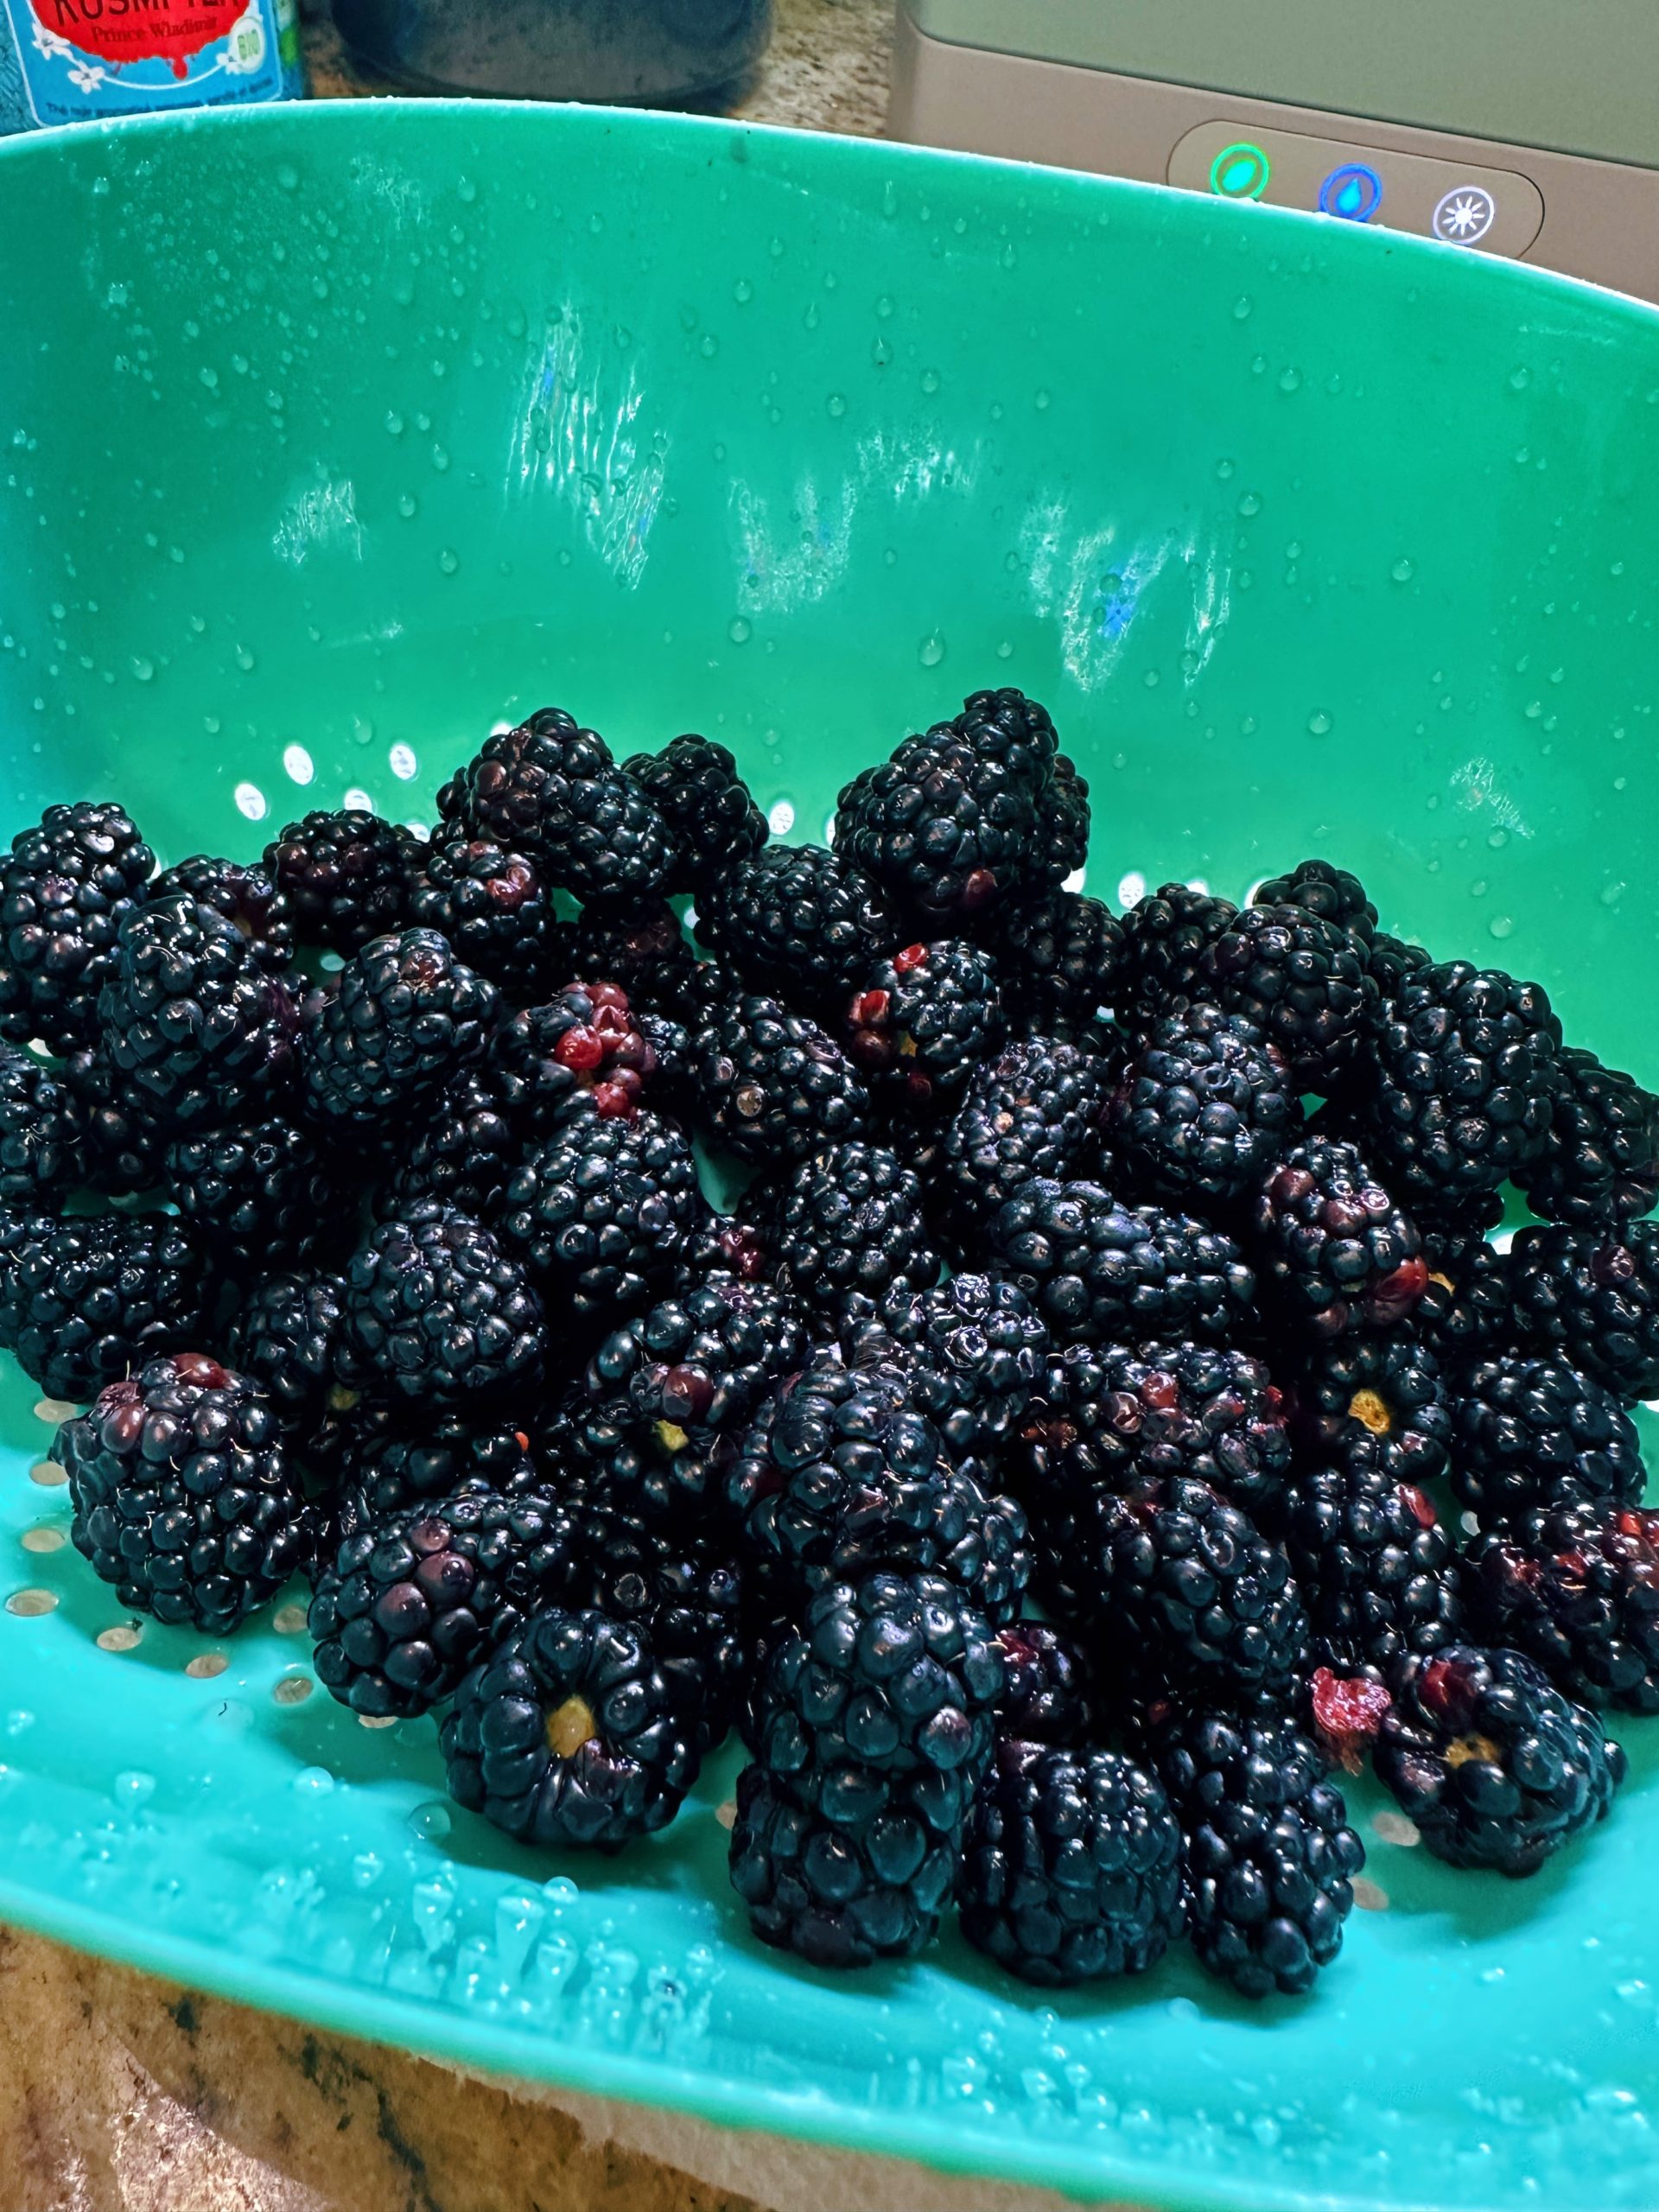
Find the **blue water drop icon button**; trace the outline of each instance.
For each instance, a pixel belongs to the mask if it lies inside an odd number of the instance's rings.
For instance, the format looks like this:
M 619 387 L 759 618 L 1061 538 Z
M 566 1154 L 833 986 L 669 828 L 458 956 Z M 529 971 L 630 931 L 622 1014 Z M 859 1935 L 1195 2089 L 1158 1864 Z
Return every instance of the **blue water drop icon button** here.
M 1262 149 L 1250 142 L 1239 142 L 1224 148 L 1213 160 L 1210 172 L 1211 189 L 1218 195 L 1235 200 L 1259 200 L 1265 191 L 1272 170 L 1268 157 Z
M 1318 202 L 1320 212 L 1349 222 L 1367 223 L 1375 217 L 1383 197 L 1383 182 L 1375 169 L 1362 162 L 1345 162 L 1326 175 L 1320 188 Z

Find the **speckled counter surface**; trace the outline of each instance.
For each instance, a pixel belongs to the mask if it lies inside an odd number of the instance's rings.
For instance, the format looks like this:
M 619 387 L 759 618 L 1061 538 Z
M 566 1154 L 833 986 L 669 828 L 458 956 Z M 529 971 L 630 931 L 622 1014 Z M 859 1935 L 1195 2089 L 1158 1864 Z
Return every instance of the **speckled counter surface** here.
M 0 1927 L 0 2212 L 765 2212 L 772 2206 L 960 2206 L 962 2195 L 922 2173 L 829 2171 L 823 2158 L 759 2139 L 715 2139 L 715 2132 L 658 2117 L 519 2096 L 510 2086 L 461 2079 L 426 2063 L 203 1998 Z M 758 121 L 874 137 L 884 125 L 892 0 L 780 0 L 772 47 L 728 111 Z M 390 95 L 391 88 L 356 71 L 327 22 L 307 26 L 308 63 L 314 92 L 325 97 Z M 1011 2199 L 995 2190 L 976 2200 L 988 2207 Z

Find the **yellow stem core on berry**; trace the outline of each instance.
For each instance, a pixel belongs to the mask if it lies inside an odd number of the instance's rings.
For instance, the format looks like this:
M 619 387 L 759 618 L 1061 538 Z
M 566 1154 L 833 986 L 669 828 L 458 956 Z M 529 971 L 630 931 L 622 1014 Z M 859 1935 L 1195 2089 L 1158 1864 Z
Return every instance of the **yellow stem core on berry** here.
M 571 1758 L 586 1744 L 599 1733 L 592 1709 L 582 1697 L 571 1695 L 546 1717 L 545 1732 L 547 1745 L 556 1757 L 563 1759 Z
M 1388 1433 L 1393 1426 L 1393 1418 L 1389 1408 L 1381 1395 L 1372 1389 L 1365 1388 L 1357 1391 L 1351 1399 L 1349 1411 L 1370 1433 L 1380 1436 Z
M 1443 1273 L 1431 1270 L 1428 1276 L 1428 1281 L 1438 1285 L 1449 1294 L 1455 1294 L 1456 1287 L 1452 1279 Z
M 664 1452 L 672 1454 L 683 1450 L 689 1440 L 688 1433 L 682 1427 L 663 1418 L 654 1425 L 654 1434 L 658 1444 Z
M 1498 1746 L 1484 1736 L 1476 1734 L 1452 1740 L 1445 1752 L 1446 1764 L 1453 1769 L 1472 1760 L 1497 1764 L 1502 1763 L 1502 1754 Z
M 913 1035 L 907 1032 L 900 1033 L 898 1041 L 898 1051 L 900 1057 L 917 1057 L 918 1052 L 918 1046 Z

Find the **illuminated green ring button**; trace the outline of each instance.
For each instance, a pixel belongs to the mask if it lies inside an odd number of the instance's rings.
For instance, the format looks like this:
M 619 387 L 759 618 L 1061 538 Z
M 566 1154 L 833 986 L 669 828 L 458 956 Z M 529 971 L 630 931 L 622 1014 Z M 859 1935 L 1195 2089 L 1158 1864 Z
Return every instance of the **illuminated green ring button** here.
M 1272 172 L 1268 156 L 1259 146 L 1249 142 L 1237 142 L 1224 149 L 1215 158 L 1209 175 L 1211 191 L 1223 197 L 1236 200 L 1262 198 Z

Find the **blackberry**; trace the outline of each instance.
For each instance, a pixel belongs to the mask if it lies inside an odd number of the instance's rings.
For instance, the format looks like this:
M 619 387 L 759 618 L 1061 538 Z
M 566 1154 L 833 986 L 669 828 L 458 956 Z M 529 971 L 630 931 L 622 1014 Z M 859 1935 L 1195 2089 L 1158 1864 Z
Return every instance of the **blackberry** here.
M 1088 785 L 1071 757 L 1057 752 L 1052 760 L 1049 778 L 1039 807 L 1039 851 L 1036 867 L 1037 880 L 1058 887 L 1084 866 L 1087 857 L 1090 822 Z
M 1306 1621 L 1282 1550 L 1262 1536 L 1251 1518 L 1205 1481 L 1179 1476 L 1148 1483 L 1128 1493 L 1084 1492 L 1068 1500 L 1049 1493 L 1030 1493 L 1042 1593 L 1070 1620 L 1096 1624 L 1109 1658 L 1135 1669 L 1154 1657 L 1188 1683 L 1210 1682 L 1218 1693 L 1279 1692 L 1303 1662 L 1306 1640 Z
M 656 1065 L 656 1054 L 642 1034 L 626 992 L 614 984 L 574 982 L 543 1003 L 521 1009 L 500 1023 L 491 1043 L 491 1072 L 511 1122 L 527 1137 L 545 1138 L 571 1117 L 573 1109 L 632 1119 Z
M 624 771 L 658 808 L 675 841 L 678 857 L 664 887 L 671 890 L 693 890 L 755 855 L 767 841 L 768 825 L 739 774 L 730 750 L 696 734 L 677 736 L 656 755 L 637 754 L 623 763 Z
M 1182 1931 L 1181 1833 L 1160 1782 L 1119 1754 L 1106 1751 L 1071 1751 L 1004 1740 L 974 1802 L 956 1886 L 963 1935 L 972 1944 L 1020 1978 L 1045 1987 L 1147 1970 Z
M 317 1576 L 308 1618 L 316 1675 L 340 1702 L 367 1716 L 417 1716 L 452 1693 L 485 1650 L 520 1628 L 531 1613 L 569 1595 L 576 1573 L 575 1527 L 571 1516 L 544 1496 L 531 1493 L 511 1497 L 465 1490 L 448 1498 L 398 1510 L 346 1535 Z
M 1005 1008 L 1040 1028 L 1055 1020 L 1089 1022 L 1116 996 L 1123 958 L 1124 925 L 1102 900 L 1065 890 L 1052 890 L 1010 907 L 1001 919 L 997 944 L 1003 975 L 1002 989 Z
M 1560 1078 L 1550 1128 L 1540 1156 L 1517 1176 L 1532 1211 L 1546 1218 L 1580 1226 L 1611 1224 L 1650 1212 L 1659 1197 L 1659 1098 L 1622 1071 L 1606 1069 L 1592 1052 L 1564 1046 L 1557 1057 Z
M 1360 1071 L 1370 1157 L 1408 1204 L 1419 1193 L 1452 1199 L 1494 1188 L 1539 1155 L 1547 1142 L 1559 1079 L 1557 1056 L 1561 1028 L 1541 988 L 1463 961 L 1427 965 L 1404 979 L 1367 1039 L 1366 1065 Z
M 56 1198 L 81 1178 L 84 1147 L 76 1122 L 73 1102 L 57 1072 L 31 1053 L 0 1041 L 0 1203 L 28 1208 Z
M 725 1477 L 727 1506 L 737 1515 L 754 1556 L 777 1563 L 782 1580 L 803 1590 L 879 1568 L 942 1575 L 998 1626 L 1015 1617 L 1031 1567 L 1024 1514 L 1010 1498 L 987 1495 L 974 1475 L 950 1467 L 938 1433 L 912 1406 L 906 1379 L 894 1369 L 844 1369 L 836 1359 L 820 1359 L 761 1411 Z
M 1372 1175 L 1357 1146 L 1312 1133 L 1287 1148 L 1269 1172 L 1250 1210 L 1251 1247 L 1287 1322 L 1297 1333 L 1328 1339 L 1363 1328 L 1390 1328 L 1411 1313 L 1428 1287 L 1429 1271 L 1418 1229 Z
M 1196 1477 L 1268 1527 L 1280 1526 L 1287 1498 L 1292 1451 L 1278 1390 L 1262 1363 L 1236 1350 L 1189 1343 L 1064 1353 L 1049 1362 L 1041 1398 L 1033 1404 L 1022 1427 L 1016 1459 L 1037 1490 L 1054 1486 L 1064 1497 L 1100 1484 L 1124 1491 L 1166 1478 Z
M 238 929 L 259 967 L 274 975 L 284 976 L 292 963 L 295 943 L 288 897 L 264 868 L 199 854 L 160 873 L 147 887 L 151 902 L 182 893 L 214 910 Z
M 1175 1201 L 1231 1199 L 1243 1196 L 1295 1138 L 1302 1115 L 1283 1056 L 1249 1023 L 1207 1006 L 1195 1005 L 1182 1014 L 1153 1024 L 1111 1097 L 1108 1119 L 1115 1156 L 1143 1196 Z
M 1405 982 L 1433 964 L 1433 957 L 1425 948 L 1378 930 L 1370 943 L 1370 971 L 1378 988 L 1380 1001 L 1385 1010 L 1397 997 Z
M 124 918 L 99 1003 L 102 1046 L 135 1112 L 164 1128 L 183 1130 L 219 1125 L 282 1090 L 293 1075 L 297 1014 L 284 983 L 264 973 L 235 924 L 184 893 L 137 907 Z
M 503 989 L 525 998 L 569 973 L 565 929 L 556 918 L 551 893 L 530 861 L 487 840 L 449 833 L 434 839 L 425 855 L 423 868 L 410 888 L 409 921 L 445 937 L 460 961 Z
M 833 1820 L 855 1816 L 879 1802 L 882 1775 L 924 1776 L 963 1818 L 993 1750 L 993 1710 L 1007 1681 L 1000 1648 L 983 1618 L 964 1606 L 954 1586 L 934 1576 L 876 1572 L 852 1582 L 830 1582 L 812 1597 L 799 1624 L 772 1649 L 755 1700 L 759 1763 L 798 1802 Z
M 1434 1351 L 1449 1372 L 1469 1362 L 1514 1346 L 1519 1336 L 1510 1257 L 1486 1242 L 1483 1224 L 1427 1227 L 1423 1232 L 1423 1255 L 1428 1268 L 1428 1283 L 1413 1317 L 1414 1328 Z
M 1600 1230 L 1558 1227 L 1523 1229 L 1514 1240 L 1509 1269 L 1517 1323 L 1523 1336 L 1559 1353 L 1627 1404 L 1659 1397 L 1659 1220 L 1645 1220 Z
M 964 1272 L 926 1289 L 896 1282 L 880 1301 L 878 1319 L 906 1363 L 912 1402 L 937 1427 L 946 1453 L 957 1465 L 996 1454 L 1020 1422 L 1040 1378 L 1049 1332 L 1019 1287 L 985 1275 Z
M 115 1197 L 151 1190 L 161 1185 L 166 1136 L 152 1122 L 134 1110 L 130 1093 L 101 1048 L 87 1047 L 72 1053 L 60 1069 L 71 1135 L 86 1182 L 92 1187 Z
M 1308 1612 L 1317 1662 L 1345 1678 L 1373 1669 L 1385 1676 L 1403 1655 L 1432 1653 L 1458 1640 L 1465 1625 L 1454 1547 L 1423 1491 L 1389 1475 L 1367 1445 L 1354 1448 L 1340 1464 L 1306 1471 L 1297 1480 L 1288 1516 L 1287 1543 L 1294 1573 Z
M 1626 1767 L 1622 1748 L 1605 1738 L 1594 1716 L 1555 1692 L 1539 1667 L 1516 1651 L 1455 1645 L 1428 1657 L 1408 1660 L 1393 1683 L 1393 1707 L 1380 1724 L 1372 1756 L 1378 1777 L 1415 1823 L 1428 1850 L 1453 1866 L 1491 1868 L 1514 1878 L 1533 1873 L 1557 1848 L 1605 1816 Z
M 557 1132 L 524 1158 L 508 1179 L 499 1225 L 506 1247 L 518 1253 L 550 1296 L 581 1318 L 605 1317 L 642 1307 L 672 1278 L 695 1220 L 699 1195 L 690 1145 L 678 1129 L 643 1111 L 634 1121 L 596 1117 Z
M 652 1097 L 658 1107 L 682 1122 L 693 1116 L 696 1107 L 696 1061 L 692 1033 L 684 1025 L 651 1009 L 639 1009 L 635 1016 L 641 1035 L 654 1058 L 654 1067 L 651 1081 Z
M 740 1214 L 725 1214 L 709 1210 L 701 1212 L 689 1237 L 681 1259 L 685 1287 L 728 1280 L 747 1286 L 770 1282 L 775 1266 L 770 1230 L 748 1210 Z
M 960 718 L 903 741 L 887 761 L 864 770 L 839 793 L 834 833 L 836 848 L 851 864 L 874 876 L 904 908 L 930 918 L 967 919 L 1046 880 L 1048 853 L 1039 806 L 1050 786 L 1054 739 L 1045 715 L 1040 726 L 976 709 L 971 701 Z
M 614 1329 L 600 1344 L 587 1366 L 584 1408 L 576 1421 L 578 1441 L 591 1466 L 594 1490 L 624 1512 L 663 1516 L 678 1505 L 698 1510 L 718 1494 L 721 1459 L 734 1455 L 738 1438 L 768 1392 L 805 1363 L 808 1338 L 792 1302 L 772 1291 L 729 1280 L 692 1287 Z
M 1071 1747 L 1088 1742 L 1094 1731 L 1090 1667 L 1082 1648 L 1067 1635 L 1048 1624 L 1020 1619 L 1001 1627 L 997 1635 L 1006 1671 L 1006 1687 L 995 1709 L 998 1735 L 1023 1743 Z
M 758 1164 L 803 1160 L 826 1145 L 860 1136 L 868 1124 L 870 1102 L 864 1084 L 836 1046 L 811 1022 L 768 996 L 736 995 L 719 1007 L 695 1038 L 694 1080 L 701 1116 L 715 1139 L 740 1158 Z
M 286 902 L 299 940 L 349 956 L 373 939 L 404 929 L 410 920 L 410 893 L 425 858 L 424 842 L 404 825 L 383 820 L 366 810 L 345 809 L 337 811 L 315 810 L 286 827 L 264 854 L 264 869 Z
M 960 939 L 912 944 L 875 965 L 849 1002 L 845 1017 L 849 1055 L 879 1094 L 915 1112 L 944 1109 L 960 1096 L 980 1062 L 1000 1047 L 1006 1025 L 996 994 L 995 965 L 986 953 Z
M 899 925 L 880 887 L 843 857 L 824 847 L 809 844 L 792 847 L 772 846 L 708 881 L 698 893 L 696 931 L 700 941 L 725 959 L 747 988 L 827 1005 L 899 941 Z
M 1639 1503 L 1646 1479 L 1636 1428 L 1611 1392 L 1559 1359 L 1502 1355 L 1466 1370 L 1452 1411 L 1453 1444 L 1451 1481 L 1459 1498 L 1486 1522 L 1505 1518 L 1540 1507 L 1580 1503 L 1624 1508 Z
M 913 1957 L 931 1940 L 950 1891 L 959 1849 L 959 1832 L 948 1827 L 943 1832 L 901 1788 L 888 1792 L 881 1809 L 866 1820 L 834 1822 L 799 1804 L 761 1768 L 751 1765 L 740 1774 L 729 1859 L 732 1885 L 747 1907 L 753 1932 L 764 1942 L 794 1950 L 813 1966 L 841 1968 L 868 1966 L 879 1958 Z
M 418 1203 L 433 1202 L 480 1218 L 493 1217 L 503 1202 L 506 1182 L 521 1151 L 518 1135 L 505 1108 L 494 1071 L 470 1068 L 441 1093 L 375 1198 L 376 1218 L 385 1220 L 405 1215 Z
M 307 1003 L 303 1026 L 305 1099 L 310 1113 L 321 1123 L 362 1132 L 385 1132 L 423 1104 L 482 1053 L 496 1004 L 495 988 L 455 958 L 447 939 L 429 930 L 413 929 L 373 939 L 346 960 L 334 995 L 318 995 Z
M 248 1380 L 201 1354 L 184 1353 L 149 1361 L 137 1375 L 110 1382 L 88 1413 L 60 1427 L 52 1453 L 67 1471 L 73 1509 L 72 1541 L 101 1580 L 116 1586 L 123 1604 L 169 1624 L 191 1625 L 209 1635 L 226 1634 L 277 1592 L 308 1556 L 308 1517 L 285 1462 L 276 1418 L 266 1399 Z
M 834 1315 L 852 1294 L 879 1299 L 893 1287 L 925 1289 L 938 1279 L 941 1262 L 927 1240 L 919 1179 L 889 1151 L 874 1144 L 832 1143 L 796 1168 L 777 1193 L 775 1237 L 782 1259 L 778 1282 L 810 1308 Z
M 1251 898 L 1252 906 L 1294 906 L 1343 930 L 1357 944 L 1369 949 L 1376 936 L 1377 912 L 1357 876 L 1321 859 L 1303 860 L 1288 874 L 1267 880 L 1257 887 Z
M 1312 1461 L 1343 1460 L 1362 1444 L 1388 1476 L 1398 1483 L 1421 1484 L 1445 1473 L 1455 1416 L 1438 1361 L 1427 1346 L 1406 1332 L 1338 1339 L 1319 1350 L 1296 1374 L 1288 1391 L 1292 1430 L 1300 1450 Z
M 1133 1031 L 1145 1030 L 1196 993 L 1203 957 L 1208 946 L 1230 926 L 1238 911 L 1230 902 L 1196 886 L 1173 881 L 1142 897 L 1122 918 L 1123 939 L 1115 1009 L 1121 1021 Z
M 512 730 L 492 735 L 472 761 L 439 791 L 441 818 L 466 836 L 525 855 L 550 887 L 594 902 L 632 903 L 661 889 L 675 868 L 678 853 L 668 824 L 654 800 L 617 766 L 605 741 L 560 709 L 543 709 Z
M 701 1757 L 719 1744 L 728 1732 L 747 1695 L 748 1650 L 744 1630 L 742 1574 L 728 1543 L 709 1531 L 664 1522 L 645 1522 L 601 1510 L 582 1520 L 585 1566 L 579 1585 L 581 1605 L 641 1630 L 649 1643 L 683 1725 Z
M 1659 1515 L 1635 1510 L 1567 1505 L 1536 1510 L 1476 1539 L 1464 1556 L 1464 1578 L 1471 1627 L 1484 1641 L 1521 1652 L 1547 1673 L 1560 1692 L 1580 1705 L 1649 1714 L 1659 1712 Z
M 503 1250 L 490 1230 L 467 1216 L 428 1201 L 413 1209 L 407 1218 L 379 1224 L 350 1261 L 345 1274 L 346 1332 L 353 1353 L 395 1394 L 416 1402 L 456 1402 L 514 1389 L 531 1393 L 539 1382 L 547 1338 L 542 1304 L 517 1260 Z
M 674 910 L 661 898 L 623 909 L 585 908 L 572 927 L 569 950 L 569 971 L 577 976 L 601 978 L 620 988 L 633 1008 L 682 1014 L 696 1001 L 696 956 Z
M 237 1123 L 213 1132 L 175 1137 L 162 1157 L 165 1185 L 185 1218 L 196 1224 L 229 1270 L 242 1275 L 288 1266 L 340 1236 L 342 1214 L 350 1235 L 350 1210 L 325 1170 L 312 1136 L 279 1113 L 257 1121 Z
M 323 1271 L 279 1272 L 251 1283 L 226 1328 L 224 1344 L 232 1363 L 262 1388 L 297 1450 L 315 1439 L 327 1414 L 344 1412 L 356 1401 L 360 1377 L 346 1344 L 345 1321 L 346 1289 L 343 1277 Z
M 510 1427 L 511 1414 L 481 1421 L 467 1409 L 426 1408 L 418 1414 L 377 1404 L 348 1420 L 338 1449 L 341 1536 L 463 1493 L 480 1492 L 517 1497 L 543 1494 L 575 1510 L 575 1498 L 567 1501 L 555 1467 L 540 1464 L 524 1430 Z
M 1315 1743 L 1291 1726 L 1273 1720 L 1196 1713 L 1173 1728 L 1160 1745 L 1159 1769 L 1183 1831 L 1187 1927 L 1200 1963 L 1248 1997 L 1305 1993 L 1341 1949 L 1343 1924 L 1353 1904 L 1352 1878 L 1364 1865 L 1364 1850 Z
M 107 1384 L 167 1351 L 183 1351 L 203 1339 L 216 1287 L 207 1255 L 190 1225 L 170 1215 L 117 1213 L 34 1223 L 10 1255 L 0 1275 L 0 1344 L 15 1352 L 24 1371 L 49 1395 L 84 1404 Z
M 1344 928 L 1299 906 L 1254 905 L 1238 912 L 1222 933 L 1209 943 L 1199 963 L 1198 995 L 1249 1023 L 1283 1053 L 1296 1090 L 1328 1092 L 1337 1087 L 1355 1058 L 1369 1008 L 1376 995 L 1365 962 Z
M 698 1756 L 644 1633 L 598 1612 L 548 1606 L 505 1640 L 462 1681 L 441 1732 L 450 1795 L 514 1837 L 543 1847 L 570 1846 L 613 1852 L 633 1837 L 659 1829 L 673 1817 L 697 1771 Z
M 155 861 L 130 819 L 118 804 L 85 802 L 47 808 L 38 825 L 20 831 L 0 861 L 0 1033 L 21 1044 L 38 1037 L 54 1054 L 66 1055 L 96 1041 L 98 996 L 113 970 L 118 935 L 122 921 L 142 903 Z
M 956 1250 L 971 1247 L 1003 1205 L 1034 1178 L 1060 1181 L 1075 1173 L 1091 1145 L 1111 1083 L 1109 1064 L 1082 1046 L 1040 1035 L 1011 1043 L 975 1073 L 939 1147 L 938 1179 L 949 1236 Z
M 978 1247 L 989 1270 L 1023 1290 L 1059 1343 L 1110 1343 L 1185 1337 L 1224 1341 L 1250 1326 L 1255 1306 L 1255 1278 L 1230 1236 L 1185 1214 L 1118 1205 L 1099 1184 L 1033 1179 L 1002 1206 Z

